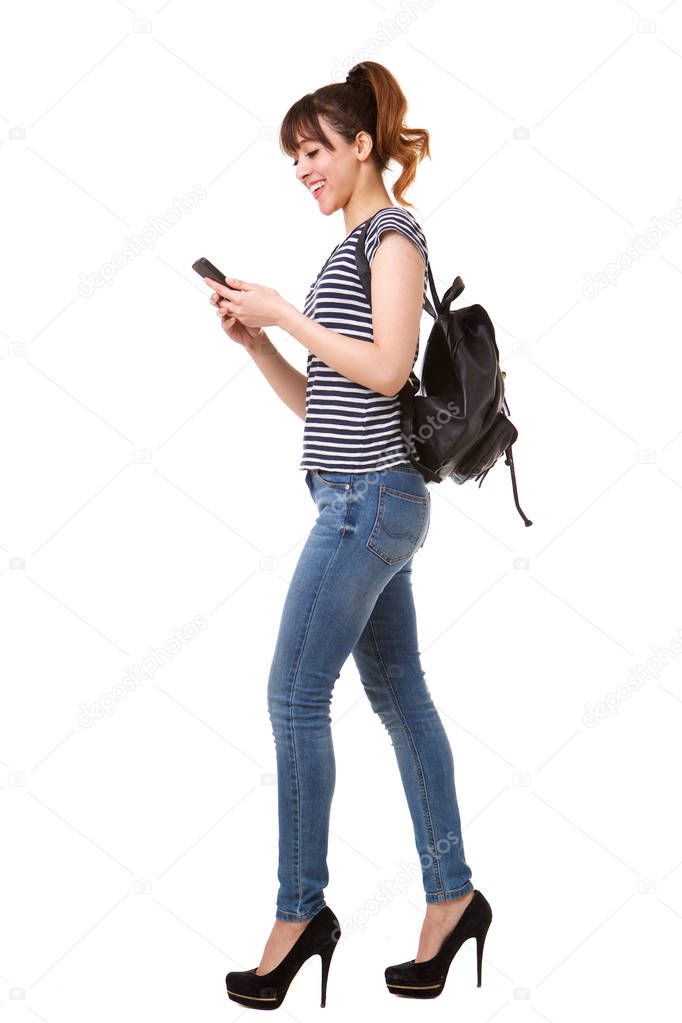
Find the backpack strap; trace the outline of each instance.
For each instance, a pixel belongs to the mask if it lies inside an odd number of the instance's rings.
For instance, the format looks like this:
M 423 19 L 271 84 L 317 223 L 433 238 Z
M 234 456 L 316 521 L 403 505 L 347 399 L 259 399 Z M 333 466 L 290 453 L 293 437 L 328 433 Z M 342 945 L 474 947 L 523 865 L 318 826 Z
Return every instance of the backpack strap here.
M 517 490 L 512 451 L 512 445 L 510 444 L 505 453 L 506 455 L 505 464 L 509 465 L 511 474 L 513 493 L 515 503 L 518 511 L 524 521 L 524 525 L 528 526 L 532 525 L 532 521 L 528 518 L 522 510 L 519 504 Z
M 356 243 L 355 260 L 358 273 L 365 295 L 371 307 L 371 270 L 365 252 L 365 241 L 368 229 L 372 220 L 382 211 L 378 211 L 365 222 Z M 430 264 L 427 257 L 427 273 L 435 308 L 431 304 L 427 296 L 424 296 L 423 309 L 435 320 L 438 314 L 435 310 L 440 310 L 441 303 L 436 290 Z

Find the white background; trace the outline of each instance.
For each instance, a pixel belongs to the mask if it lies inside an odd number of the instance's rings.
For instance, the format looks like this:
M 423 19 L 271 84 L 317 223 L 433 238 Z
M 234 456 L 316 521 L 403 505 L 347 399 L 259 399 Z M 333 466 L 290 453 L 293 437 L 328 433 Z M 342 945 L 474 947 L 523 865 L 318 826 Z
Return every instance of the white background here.
M 275 916 L 277 846 L 275 758 L 264 693 L 283 599 L 315 511 L 299 467 L 303 424 L 276 397 L 247 354 L 224 335 L 192 262 L 203 254 L 233 276 L 274 287 L 298 308 L 330 249 L 347 234 L 340 212 L 325 220 L 278 145 L 278 128 L 289 105 L 366 58 L 386 64 L 408 97 L 407 125 L 428 128 L 432 146 L 407 197 L 424 229 L 440 294 L 459 273 L 467 286 L 459 304 L 483 303 L 495 323 L 517 442 L 514 449 L 521 505 L 535 525 L 524 529 L 502 459 L 481 486 L 432 485 L 432 525 L 413 575 L 426 679 L 452 741 L 467 861 L 493 909 L 480 989 L 475 988 L 475 943 L 468 942 L 454 961 L 443 996 L 427 1006 L 396 999 L 384 988 L 384 966 L 415 956 L 424 906 L 411 825 L 388 735 L 370 709 L 351 659 L 336 684 L 332 713 L 337 765 L 326 898 L 345 930 L 330 972 L 326 1016 L 345 1019 L 350 1011 L 486 1021 L 661 1018 L 674 998 L 682 922 L 682 840 L 679 805 L 682 449 L 679 301 L 682 260 L 679 100 L 682 77 L 682 3 L 463 3 L 225 4 L 169 0 L 160 7 L 101 1 L 4 5 L 0 32 L 0 285 L 0 601 L 2 618 L 0 1019 L 9 1020 L 234 1019 L 248 1011 L 226 1000 L 224 974 L 257 965 Z M 304 965 L 281 1010 L 298 1021 L 319 1013 L 319 958 Z M 268 332 L 287 359 L 304 371 L 306 349 L 272 327 Z M 587 279 L 608 272 L 609 284 L 585 290 Z M 118 258 L 146 228 L 147 245 Z M 199 190 L 206 194 L 182 214 L 176 210 Z M 99 720 L 82 713 L 98 704 L 108 708 Z M 87 289 L 99 271 L 109 283 Z

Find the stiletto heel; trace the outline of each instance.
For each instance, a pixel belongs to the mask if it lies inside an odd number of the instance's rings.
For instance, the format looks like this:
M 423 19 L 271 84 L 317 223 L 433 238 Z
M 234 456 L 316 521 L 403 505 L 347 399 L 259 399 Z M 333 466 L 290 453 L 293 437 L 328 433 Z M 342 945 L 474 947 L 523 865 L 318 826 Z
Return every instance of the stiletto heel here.
M 474 894 L 455 927 L 445 938 L 438 953 L 430 959 L 417 962 L 413 959 L 403 963 L 387 967 L 385 971 L 385 980 L 389 991 L 394 994 L 406 997 L 421 998 L 434 998 L 441 994 L 445 984 L 451 962 L 458 950 L 468 938 L 475 937 L 477 948 L 477 986 L 481 987 L 482 957 L 484 941 L 492 918 L 492 910 L 486 898 L 480 891 L 475 889 Z
M 309 922 L 285 957 L 273 970 L 261 975 L 256 974 L 257 967 L 243 971 L 231 971 L 226 976 L 226 988 L 230 999 L 252 1008 L 275 1009 L 281 1005 L 292 981 L 303 963 L 313 955 L 320 955 L 322 970 L 321 1008 L 325 1006 L 327 981 L 331 958 L 341 934 L 340 923 L 329 906 L 324 906 Z
M 481 933 L 476 934 L 477 952 L 477 986 L 481 987 L 482 962 L 483 948 L 488 927 L 486 926 L 485 930 Z
M 320 951 L 321 965 L 321 1000 L 320 1007 L 325 1007 L 326 1003 L 326 994 L 327 980 L 331 959 L 337 943 L 333 942 L 324 949 Z

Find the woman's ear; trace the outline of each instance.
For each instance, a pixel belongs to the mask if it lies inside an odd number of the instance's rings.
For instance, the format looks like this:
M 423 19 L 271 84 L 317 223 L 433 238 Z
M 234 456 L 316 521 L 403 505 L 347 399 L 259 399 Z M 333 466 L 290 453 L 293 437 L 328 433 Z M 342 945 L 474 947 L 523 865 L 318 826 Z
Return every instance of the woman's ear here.
M 356 135 L 357 154 L 359 159 L 364 160 L 368 158 L 371 153 L 373 144 L 371 136 L 368 132 L 361 130 Z

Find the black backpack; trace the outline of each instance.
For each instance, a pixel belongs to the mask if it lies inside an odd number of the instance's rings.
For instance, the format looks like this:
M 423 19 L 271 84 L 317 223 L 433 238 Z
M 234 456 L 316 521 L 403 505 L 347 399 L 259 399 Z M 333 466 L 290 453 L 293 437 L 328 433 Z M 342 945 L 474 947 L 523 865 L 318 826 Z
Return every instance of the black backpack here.
M 465 288 L 459 275 L 439 301 L 430 266 L 427 262 L 428 278 L 436 310 L 425 295 L 423 307 L 434 320 L 424 354 L 421 383 L 413 371 L 399 393 L 401 405 L 401 429 L 410 461 L 428 482 L 439 483 L 448 477 L 459 485 L 473 478 L 480 484 L 504 451 L 510 469 L 515 505 L 526 526 L 533 525 L 519 506 L 512 450 L 519 433 L 508 417 L 509 411 L 504 392 L 505 372 L 501 370 L 493 323 L 486 311 L 479 303 L 451 311 L 450 304 Z M 372 217 L 366 221 L 357 241 L 355 261 L 364 292 L 371 307 L 371 272 L 365 253 L 365 239 Z

